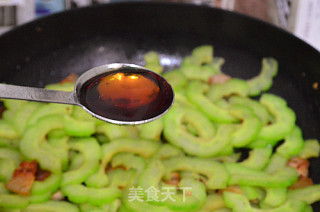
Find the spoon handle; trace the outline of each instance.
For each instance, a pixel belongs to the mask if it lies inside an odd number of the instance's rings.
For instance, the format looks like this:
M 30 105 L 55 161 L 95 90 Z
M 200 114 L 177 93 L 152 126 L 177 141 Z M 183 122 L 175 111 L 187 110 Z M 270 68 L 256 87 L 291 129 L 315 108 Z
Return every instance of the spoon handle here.
M 79 105 L 78 101 L 74 92 L 69 92 L 50 90 L 39 88 L 30 87 L 5 84 L 0 83 L 0 98 L 9 99 L 15 99 L 24 100 L 35 101 L 44 102 L 57 103 L 66 104 Z

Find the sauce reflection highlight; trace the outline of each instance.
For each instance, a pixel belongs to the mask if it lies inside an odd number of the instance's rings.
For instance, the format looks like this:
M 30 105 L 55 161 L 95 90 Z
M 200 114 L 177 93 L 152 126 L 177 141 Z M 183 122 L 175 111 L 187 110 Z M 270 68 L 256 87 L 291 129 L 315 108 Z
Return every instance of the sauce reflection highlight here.
M 173 92 L 171 87 L 161 76 L 149 71 L 137 71 L 134 69 L 129 69 L 125 70 L 108 72 L 97 76 L 89 80 L 82 86 L 80 100 L 83 105 L 95 113 L 103 117 L 114 120 L 125 121 L 137 121 L 146 120 L 158 116 L 167 110 L 171 105 L 173 98 Z

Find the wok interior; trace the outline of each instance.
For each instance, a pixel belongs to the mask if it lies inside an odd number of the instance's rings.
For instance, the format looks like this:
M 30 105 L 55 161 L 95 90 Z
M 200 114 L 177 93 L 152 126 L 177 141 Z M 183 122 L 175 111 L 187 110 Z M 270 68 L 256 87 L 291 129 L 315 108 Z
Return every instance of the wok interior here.
M 194 47 L 205 44 L 214 45 L 214 55 L 227 59 L 222 71 L 232 76 L 246 79 L 256 75 L 259 71 L 262 57 L 273 56 L 279 61 L 279 73 L 270 92 L 279 95 L 287 100 L 289 105 L 297 114 L 297 125 L 301 127 L 305 138 L 320 138 L 320 93 L 312 87 L 313 83 L 320 81 L 320 53 L 291 35 L 270 25 L 247 17 L 224 11 L 205 7 L 177 4 L 125 3 L 127 4 L 113 4 L 75 10 L 43 18 L 18 28 L 0 37 L 0 80 L 7 83 L 42 87 L 47 84 L 57 82 L 71 73 L 81 74 L 86 70 L 99 65 L 116 62 L 133 63 L 143 66 L 143 54 L 150 50 L 154 50 L 160 53 L 161 61 L 169 70 L 179 65 L 181 58 L 190 53 Z M 320 183 L 320 159 L 311 159 L 310 175 L 315 183 Z M 315 211 L 320 210 L 320 203 L 314 206 Z

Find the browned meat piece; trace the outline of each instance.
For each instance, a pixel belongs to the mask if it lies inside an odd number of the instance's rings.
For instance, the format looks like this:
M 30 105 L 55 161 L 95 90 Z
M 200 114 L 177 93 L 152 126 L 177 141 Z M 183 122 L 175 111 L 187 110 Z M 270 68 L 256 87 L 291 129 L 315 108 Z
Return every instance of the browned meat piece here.
M 35 181 L 35 177 L 37 170 L 38 165 L 37 161 L 23 161 L 25 162 L 21 162 L 19 167 L 15 170 L 13 175 L 10 181 L 7 182 L 6 187 L 8 190 L 18 194 L 28 196 L 30 193 L 30 191 L 34 181 Z
M 224 189 L 217 190 L 219 191 L 217 192 L 221 195 L 222 195 L 224 191 L 232 192 L 235 193 L 242 194 L 242 191 L 239 186 L 235 185 L 234 186 L 230 186 Z
M 209 84 L 224 84 L 226 82 L 231 79 L 231 77 L 227 75 L 223 74 L 220 74 L 212 76 L 209 78 Z
M 170 179 L 166 181 L 163 182 L 167 184 L 169 185 L 178 186 L 180 182 L 181 178 L 179 173 L 177 172 L 172 172 L 170 176 Z
M 314 185 L 314 184 L 311 178 L 307 177 L 300 177 L 298 181 L 289 187 L 287 188 L 290 189 L 299 189 L 304 188 L 309 186 Z
M 310 164 L 308 160 L 301 158 L 291 158 L 288 163 L 287 165 L 290 167 L 291 167 L 295 168 L 297 172 L 298 172 L 300 177 L 308 177 L 309 173 L 308 169 Z
M 69 75 L 64 79 L 59 83 L 61 84 L 70 83 L 77 82 L 75 81 L 79 78 L 78 77 L 76 74 L 72 73 Z

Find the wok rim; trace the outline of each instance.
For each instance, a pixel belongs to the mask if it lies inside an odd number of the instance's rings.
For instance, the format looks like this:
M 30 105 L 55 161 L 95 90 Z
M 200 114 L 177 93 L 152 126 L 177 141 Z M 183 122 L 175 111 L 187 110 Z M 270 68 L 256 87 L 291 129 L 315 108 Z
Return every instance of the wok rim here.
M 251 16 L 234 11 L 225 10 L 220 8 L 212 7 L 204 5 L 199 5 L 188 3 L 166 2 L 159 1 L 149 2 L 142 1 L 136 0 L 128 2 L 114 2 L 89 6 L 66 10 L 37 18 L 31 21 L 15 27 L 12 29 L 0 35 L 0 41 L 5 37 L 7 37 L 14 33 L 19 32 L 19 30 L 25 28 L 29 28 L 42 22 L 44 22 L 48 19 L 53 19 L 58 16 L 67 16 L 73 13 L 80 12 L 88 10 L 93 10 L 97 8 L 110 7 L 120 5 L 130 5 L 135 6 L 144 5 L 163 6 L 167 7 L 169 6 L 191 8 L 198 8 L 204 10 L 208 9 L 214 11 L 218 12 L 223 13 L 228 16 L 237 16 L 241 18 L 246 19 L 245 22 L 255 22 L 265 28 L 270 28 L 284 34 L 289 38 L 294 39 L 297 44 L 302 44 L 308 48 L 316 54 L 320 55 L 320 51 L 302 39 L 290 32 L 284 29 L 273 24 Z

